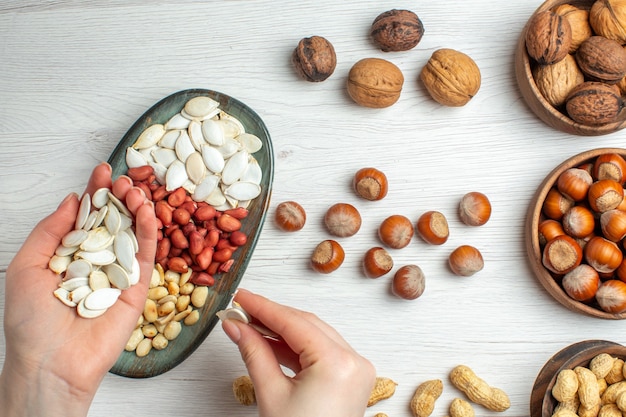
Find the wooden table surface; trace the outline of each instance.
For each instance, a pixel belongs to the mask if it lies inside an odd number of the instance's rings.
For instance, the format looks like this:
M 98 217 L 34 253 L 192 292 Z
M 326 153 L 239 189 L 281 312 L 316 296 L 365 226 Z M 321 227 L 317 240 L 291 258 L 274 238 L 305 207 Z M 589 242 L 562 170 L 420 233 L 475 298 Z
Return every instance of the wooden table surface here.
M 448 383 L 447 374 L 457 364 L 469 365 L 488 382 L 504 389 L 513 401 L 505 416 L 528 416 L 531 387 L 540 368 L 555 352 L 574 342 L 593 338 L 624 342 L 624 322 L 596 319 L 571 312 L 551 298 L 531 273 L 524 246 L 524 221 L 532 195 L 544 176 L 565 158 L 596 147 L 624 147 L 624 132 L 598 137 L 571 136 L 551 129 L 532 114 L 521 97 L 514 78 L 514 48 L 527 18 L 540 5 L 539 1 L 517 0 L 498 2 L 484 0 L 421 2 L 303 0 L 298 2 L 246 1 L 68 1 L 2 0 L 0 8 L 0 281 L 24 238 L 38 220 L 52 211 L 69 191 L 81 192 L 93 167 L 107 158 L 130 125 L 148 108 L 164 96 L 188 88 L 209 88 L 235 96 L 258 112 L 271 132 L 276 162 L 270 215 L 241 285 L 281 302 L 314 312 L 337 328 L 358 351 L 373 361 L 379 374 L 399 383 L 394 397 L 367 410 L 367 417 L 382 411 L 393 417 L 410 416 L 408 404 L 416 385 L 428 379 L 442 378 L 446 387 L 433 415 L 445 415 L 451 399 L 463 395 Z M 192 356 L 168 373 L 142 381 L 107 374 L 90 410 L 90 416 L 255 416 L 257 409 L 236 404 L 231 392 L 232 379 L 247 372 L 237 351 L 218 326 Z M 412 303 L 390 295 L 390 275 L 374 280 L 364 277 L 360 267 L 362 253 L 377 244 L 376 226 L 390 214 L 402 214 L 414 219 L 427 210 L 439 210 L 448 217 L 452 235 L 444 246 L 429 246 L 416 237 L 406 249 L 392 251 L 396 266 L 418 263 L 426 274 L 426 292 Z M 432 100 L 416 77 L 434 50 L 446 47 L 470 54 L 482 71 L 482 88 L 465 108 L 445 108 Z M 355 105 L 344 90 L 349 67 L 365 56 L 390 59 L 405 73 L 405 83 L 400 100 L 390 108 L 375 110 Z M 356 236 L 340 240 L 346 251 L 345 265 L 330 275 L 319 275 L 308 268 L 308 259 L 317 242 L 329 237 L 321 222 L 326 209 L 337 201 L 351 203 L 361 211 L 364 226 Z M 415 10 L 425 25 L 425 34 L 419 45 L 409 52 L 382 53 L 367 38 L 372 20 L 380 13 L 393 7 Z M 333 42 L 339 61 L 334 75 L 323 83 L 308 83 L 298 78 L 290 64 L 290 53 L 302 37 L 321 35 Z M 349 187 L 354 171 L 372 165 L 386 172 L 391 187 L 387 198 L 376 203 L 358 199 Z M 491 221 L 481 228 L 464 227 L 456 216 L 457 201 L 469 190 L 488 194 L 494 207 Z M 455 277 L 446 266 L 447 255 L 460 244 L 476 245 L 484 254 L 485 269 L 470 278 Z M 301 232 L 289 234 L 279 231 L 271 219 L 277 203 L 295 199 L 307 209 L 308 223 Z M 5 336 L 0 334 L 0 364 L 4 361 Z M 498 415 L 476 406 L 477 415 Z

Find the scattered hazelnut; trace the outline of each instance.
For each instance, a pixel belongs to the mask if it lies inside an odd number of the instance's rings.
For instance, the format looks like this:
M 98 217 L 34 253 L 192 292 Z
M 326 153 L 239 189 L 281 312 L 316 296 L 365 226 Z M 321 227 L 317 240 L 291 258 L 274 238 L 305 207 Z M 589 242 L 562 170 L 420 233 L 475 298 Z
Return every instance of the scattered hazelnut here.
M 335 236 L 342 237 L 347 237 L 352 236 L 359 231 L 362 222 L 361 217 L 357 209 L 352 205 L 345 203 L 337 203 L 330 207 L 325 214 L 324 221 L 329 233 Z
M 444 48 L 435 51 L 421 71 L 419 77 L 429 93 L 434 100 L 443 105 L 457 107 L 465 105 L 476 95 L 480 88 L 481 82 L 481 74 L 479 69 L 475 62 L 467 55 L 461 52 L 451 49 Z
M 388 251 L 381 247 L 374 247 L 367 251 L 363 259 L 363 267 L 366 276 L 370 278 L 378 278 L 388 273 L 393 267 L 393 260 Z
M 392 293 L 406 300 L 412 300 L 416 299 L 422 295 L 425 289 L 425 278 L 421 269 L 416 265 L 406 265 L 397 270 L 392 281 Z
M 276 209 L 275 214 L 275 220 L 278 227 L 284 231 L 291 232 L 300 230 L 304 227 L 306 220 L 306 214 L 304 208 L 298 203 L 294 201 L 287 201 L 279 204 Z
M 311 257 L 311 267 L 318 272 L 326 274 L 337 270 L 343 262 L 345 258 L 345 253 L 341 245 L 337 242 L 333 240 L 324 240 L 317 245 Z
M 305 80 L 313 82 L 320 82 L 325 80 L 331 76 L 335 69 L 337 61 L 335 51 L 333 46 L 326 38 L 319 36 L 314 36 L 301 39 L 292 54 L 292 63 L 299 76 Z
M 396 249 L 400 249 L 406 247 L 410 242 L 414 233 L 414 229 L 410 220 L 404 216 L 400 215 L 392 215 L 385 219 L 381 224 L 378 231 L 379 237 L 382 242 L 391 248 Z
M 478 249 L 469 245 L 462 245 L 455 249 L 449 256 L 449 266 L 453 273 L 460 276 L 471 276 L 483 269 L 484 263 L 482 255 Z
M 404 77 L 400 69 L 395 65 L 389 61 L 377 58 L 365 58 L 355 63 L 349 72 L 347 84 L 347 91 L 350 97 L 358 104 L 366 107 L 377 108 L 382 108 L 391 106 L 399 99 L 404 81 Z
M 441 245 L 446 242 L 449 236 L 449 229 L 447 220 L 442 213 L 435 211 L 428 211 L 420 216 L 417 222 L 416 228 L 419 235 L 425 242 L 435 245 Z
M 370 34 L 373 40 L 380 48 L 383 52 L 396 51 L 406 51 L 415 47 L 420 41 L 424 33 L 424 28 L 422 22 L 415 13 L 409 10 L 400 10 L 394 9 L 384 12 L 377 16 L 372 25 Z
M 485 194 L 478 192 L 469 192 L 462 197 L 459 206 L 459 216 L 462 222 L 471 226 L 481 226 L 487 223 L 491 215 L 491 204 L 488 198 Z
M 362 168 L 356 172 L 353 181 L 353 186 L 357 194 L 364 199 L 372 201 L 383 199 L 387 194 L 388 188 L 388 182 L 384 173 L 376 168 Z

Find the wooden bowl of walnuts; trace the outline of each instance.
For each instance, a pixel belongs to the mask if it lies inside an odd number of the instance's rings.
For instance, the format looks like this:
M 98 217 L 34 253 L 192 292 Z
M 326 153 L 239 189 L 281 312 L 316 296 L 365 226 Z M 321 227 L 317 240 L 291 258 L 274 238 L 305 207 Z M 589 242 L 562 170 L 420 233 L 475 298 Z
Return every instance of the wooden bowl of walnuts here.
M 543 121 L 550 126 L 566 133 L 585 136 L 597 136 L 615 132 L 626 126 L 626 113 L 622 96 L 626 94 L 626 50 L 623 46 L 626 42 L 626 3 L 615 0 L 547 0 L 532 15 L 522 31 L 515 53 L 515 72 L 520 91 L 531 110 Z
M 624 368 L 624 361 L 626 357 L 626 346 L 609 341 L 601 340 L 585 340 L 568 346 L 562 349 L 549 359 L 540 371 L 534 383 L 531 395 L 530 406 L 530 417 L 538 417 L 592 415 L 609 415 L 611 411 L 619 411 L 618 415 L 622 414 L 620 406 L 624 407 L 623 400 L 617 401 L 618 394 L 625 383 Z M 585 403 L 589 405 L 595 403 L 599 403 L 594 406 L 589 406 L 587 412 L 579 414 L 580 405 L 579 390 L 584 390 Z M 602 392 L 605 382 L 607 387 Z
M 603 319 L 626 319 L 626 222 L 626 201 L 624 197 L 624 185 L 626 181 L 626 148 L 600 148 L 581 153 L 568 159 L 553 169 L 543 181 L 532 199 L 527 216 L 525 228 L 526 247 L 532 269 L 538 280 L 553 298 L 570 310 Z

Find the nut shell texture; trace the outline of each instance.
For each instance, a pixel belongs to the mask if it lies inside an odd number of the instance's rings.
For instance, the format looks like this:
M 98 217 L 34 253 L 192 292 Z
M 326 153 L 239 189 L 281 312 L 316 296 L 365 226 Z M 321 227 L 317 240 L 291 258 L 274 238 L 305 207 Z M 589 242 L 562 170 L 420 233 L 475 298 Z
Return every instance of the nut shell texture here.
M 396 51 L 406 51 L 415 47 L 423 37 L 424 29 L 422 22 L 414 12 L 407 10 L 401 10 L 393 9 L 380 14 L 373 22 L 370 34 L 373 40 L 380 49 L 385 52 Z
M 614 86 L 599 82 L 588 81 L 578 86 L 571 91 L 566 101 L 566 111 L 570 118 L 579 123 L 591 126 L 598 126 L 616 121 L 623 107 L 623 102 L 619 90 Z
M 333 45 L 326 39 L 320 36 L 314 36 L 307 38 L 300 40 L 292 55 L 292 63 L 296 71 L 300 77 L 308 81 L 315 82 L 320 82 L 325 80 L 331 76 L 335 69 L 337 63 L 336 54 Z
M 481 73 L 476 63 L 467 55 L 461 52 L 451 49 L 444 48 L 434 52 L 420 74 L 420 79 L 433 99 L 443 105 L 458 107 L 465 105 L 475 96 L 480 88 L 481 82 Z
M 535 15 L 528 24 L 526 35 L 526 48 L 529 56 L 541 65 L 551 65 L 563 59 L 569 52 L 572 40 L 572 32 L 570 23 L 565 17 L 549 10 L 547 10 Z
M 582 43 L 575 55 L 576 61 L 583 72 L 592 79 L 609 83 L 614 84 L 621 80 L 626 74 L 626 52 L 619 42 L 600 36 L 592 36 Z
M 399 99 L 404 82 L 404 77 L 400 69 L 395 65 L 389 61 L 377 58 L 365 58 L 354 64 L 349 73 L 347 84 L 347 91 L 350 97 L 358 104 L 366 107 L 377 108 L 382 108 L 391 106 Z
M 589 13 L 589 19 L 592 27 L 596 34 L 615 40 L 623 44 L 626 43 L 626 0 L 598 0 L 593 3 Z

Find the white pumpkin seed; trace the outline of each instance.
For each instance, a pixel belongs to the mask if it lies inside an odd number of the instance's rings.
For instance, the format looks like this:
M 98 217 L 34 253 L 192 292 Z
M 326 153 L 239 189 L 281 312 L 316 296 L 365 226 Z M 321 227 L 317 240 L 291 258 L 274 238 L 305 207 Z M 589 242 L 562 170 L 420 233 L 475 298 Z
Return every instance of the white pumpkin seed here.
M 119 232 L 121 224 L 121 216 L 119 211 L 115 205 L 111 201 L 107 204 L 108 212 L 104 220 L 104 224 L 106 228 L 109 231 L 110 235 L 115 235 Z
M 62 288 L 69 292 L 71 292 L 81 287 L 87 286 L 89 285 L 88 278 L 86 277 L 75 277 L 60 283 L 59 288 Z
M 240 142 L 242 146 L 247 152 L 251 154 L 259 151 L 262 147 L 262 140 L 255 135 L 248 133 L 243 133 L 238 136 L 235 139 Z
M 192 117 L 197 118 L 201 118 L 206 116 L 211 113 L 219 107 L 219 103 L 209 97 L 203 96 L 199 96 L 190 99 L 184 105 L 183 109 L 186 113 Z
M 69 307 L 75 307 L 76 303 L 69 299 L 69 291 L 63 288 L 58 287 L 55 291 L 53 291 L 54 296 L 58 299 L 64 304 Z
M 125 233 L 120 233 L 116 235 L 113 243 L 114 251 L 117 261 L 124 269 L 128 272 L 132 271 L 133 263 L 134 258 L 135 260 L 135 248 L 133 243 L 130 237 Z
M 224 131 L 221 124 L 217 121 L 210 119 L 202 122 L 201 132 L 205 141 L 209 144 L 215 146 L 222 146 L 225 141 L 225 136 Z
M 188 179 L 185 166 L 183 162 L 178 160 L 171 164 L 167 170 L 165 181 L 167 191 L 172 191 L 182 186 Z
M 89 319 L 98 317 L 105 313 L 108 309 L 96 310 L 91 310 L 86 308 L 84 304 L 84 299 L 80 301 L 76 307 L 76 310 L 79 316 L 83 318 L 89 318 Z
M 187 130 L 190 141 L 192 145 L 196 151 L 200 151 L 202 145 L 207 143 L 206 142 L 203 136 L 202 130 L 202 126 L 200 122 L 192 120 Z
M 206 167 L 212 172 L 217 174 L 221 173 L 225 165 L 225 161 L 223 156 L 218 149 L 212 146 L 208 145 L 204 145 L 201 150 L 202 154 L 203 161 Z
M 151 154 L 154 159 L 156 163 L 160 164 L 167 168 L 173 162 L 178 159 L 176 153 L 174 149 L 164 148 L 158 148 L 153 150 Z
M 92 204 L 94 208 L 99 209 L 100 209 L 105 206 L 109 201 L 109 191 L 111 191 L 107 188 L 101 188 L 95 191 L 92 197 Z
M 107 309 L 113 305 L 117 300 L 121 294 L 121 290 L 117 288 L 103 288 L 91 292 L 85 297 L 84 301 L 84 305 L 87 309 L 92 310 L 100 310 Z
M 71 256 L 65 256 L 53 255 L 50 259 L 48 263 L 48 268 L 57 274 L 61 274 L 66 271 L 68 266 L 72 260 Z
M 195 152 L 189 156 L 185 164 L 188 177 L 195 184 L 199 184 L 203 179 L 205 177 L 207 168 L 206 167 L 202 156 L 199 152 Z
M 182 130 L 174 129 L 172 130 L 167 130 L 161 139 L 158 144 L 161 148 L 174 150 L 175 144 L 181 133 Z M 185 121 L 188 125 L 189 121 L 185 119 Z
M 136 141 L 132 146 L 134 148 L 138 150 L 143 149 L 149 148 L 157 144 L 162 137 L 165 132 L 165 127 L 161 124 L 153 124 L 147 128 L 141 133 Z
M 86 296 L 92 292 L 91 288 L 87 284 L 79 287 L 69 292 L 69 299 L 74 302 L 78 303 L 83 300 Z
M 86 239 L 81 243 L 80 248 L 82 250 L 92 252 L 96 252 L 105 249 L 112 244 L 114 240 L 114 236 L 110 233 L 107 227 L 102 226 L 91 230 L 88 233 L 87 239 Z
M 69 232 L 63 237 L 61 242 L 63 246 L 67 247 L 71 247 L 78 246 L 83 243 L 85 239 L 89 236 L 87 231 L 82 229 L 76 229 L 78 230 L 73 230 Z
M 126 289 L 130 288 L 131 284 L 130 278 L 128 272 L 122 267 L 116 263 L 112 263 L 103 267 L 104 272 L 106 273 L 110 281 L 113 286 L 119 289 Z
M 131 168 L 139 167 L 147 164 L 148 161 L 144 155 L 132 147 L 128 147 L 126 150 L 125 160 L 128 167 Z
M 241 150 L 228 159 L 225 164 L 224 168 L 222 172 L 222 183 L 226 185 L 230 185 L 236 181 L 242 176 L 246 169 L 248 165 L 249 154 L 245 150 Z
M 89 287 L 94 291 L 104 288 L 111 288 L 111 284 L 107 275 L 104 271 L 100 270 L 95 270 L 90 273 L 88 279 Z
M 238 181 L 227 187 L 224 191 L 224 194 L 233 198 L 237 200 L 250 200 L 255 198 L 259 196 L 261 192 L 261 188 L 257 183 L 247 182 Z
M 81 199 L 77 215 L 75 220 L 75 224 L 74 229 L 82 229 L 86 223 L 91 210 L 91 198 L 89 194 L 85 193 Z
M 65 273 L 64 278 L 63 276 L 64 281 L 77 277 L 87 277 L 91 273 L 93 268 L 91 264 L 87 261 L 83 259 L 76 259 L 69 264 Z
M 91 263 L 93 265 L 101 266 L 113 264 L 116 259 L 114 252 L 108 249 L 95 252 L 81 251 L 76 252 L 76 257 L 84 259 Z
M 184 163 L 191 154 L 195 152 L 195 149 L 187 132 L 183 131 L 182 130 L 181 134 L 176 142 L 175 149 L 176 154 L 178 159 Z
M 187 129 L 187 128 L 189 124 L 190 120 L 186 118 L 179 113 L 177 113 L 169 119 L 165 126 L 166 130 L 178 130 Z
M 220 178 L 216 175 L 210 175 L 205 177 L 202 181 L 195 189 L 192 195 L 192 199 L 197 202 L 204 201 L 211 195 L 213 191 L 217 189 L 220 181 Z

